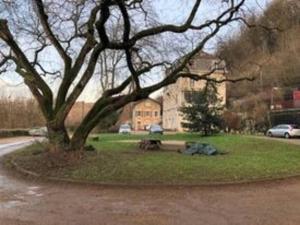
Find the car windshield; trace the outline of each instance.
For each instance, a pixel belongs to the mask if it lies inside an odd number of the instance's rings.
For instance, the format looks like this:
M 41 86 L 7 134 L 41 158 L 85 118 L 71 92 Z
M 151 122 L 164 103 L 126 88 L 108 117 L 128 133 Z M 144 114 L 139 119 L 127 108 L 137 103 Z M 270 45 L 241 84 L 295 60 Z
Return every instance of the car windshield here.
M 130 126 L 126 124 L 125 125 L 121 125 L 121 128 L 124 129 L 130 129 Z
M 273 128 L 274 129 L 283 129 L 285 127 L 282 125 L 278 125 Z
M 152 125 L 151 128 L 154 129 L 160 129 L 162 128 L 158 125 Z

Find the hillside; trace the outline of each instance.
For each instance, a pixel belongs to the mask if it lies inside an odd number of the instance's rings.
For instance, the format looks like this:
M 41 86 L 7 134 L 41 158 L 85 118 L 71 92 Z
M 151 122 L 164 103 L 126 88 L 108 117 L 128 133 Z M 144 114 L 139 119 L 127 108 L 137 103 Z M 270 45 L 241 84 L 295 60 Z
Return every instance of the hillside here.
M 226 60 L 228 68 L 232 77 L 249 76 L 253 76 L 257 78 L 253 83 L 246 82 L 238 84 L 227 90 L 233 90 L 228 93 L 230 99 L 240 99 L 254 94 L 272 89 L 272 87 L 279 87 L 300 88 L 300 0 L 274 0 L 261 16 L 253 16 L 249 17 L 249 24 L 255 24 L 255 27 L 250 28 L 244 25 L 237 35 L 219 46 L 219 54 L 221 58 Z

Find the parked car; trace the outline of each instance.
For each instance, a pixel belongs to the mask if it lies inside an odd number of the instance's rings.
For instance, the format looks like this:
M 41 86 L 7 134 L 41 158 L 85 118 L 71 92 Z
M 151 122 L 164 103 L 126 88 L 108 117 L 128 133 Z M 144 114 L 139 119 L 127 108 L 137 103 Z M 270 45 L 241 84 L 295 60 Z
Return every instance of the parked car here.
M 34 128 L 30 130 L 29 131 L 29 135 L 34 136 L 42 136 L 44 137 L 48 135 L 48 131 L 46 127 L 40 127 L 38 128 Z
M 129 124 L 122 124 L 119 129 L 119 134 L 130 134 L 131 132 L 131 128 Z
M 151 126 L 150 124 L 149 130 L 149 134 L 163 134 L 163 129 L 160 125 L 156 124 L 152 124 Z
M 266 135 L 270 137 L 282 137 L 287 138 L 296 137 L 300 137 L 300 127 L 299 125 L 291 124 L 281 124 L 272 128 L 267 131 Z
M 151 126 L 152 125 L 146 125 L 145 128 L 146 131 L 149 131 Z

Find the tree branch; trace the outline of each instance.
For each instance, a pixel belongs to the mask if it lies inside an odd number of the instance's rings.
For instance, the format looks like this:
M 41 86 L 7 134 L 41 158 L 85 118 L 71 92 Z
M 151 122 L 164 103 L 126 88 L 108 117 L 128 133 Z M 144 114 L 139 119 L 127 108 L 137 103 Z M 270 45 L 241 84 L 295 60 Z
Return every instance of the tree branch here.
M 33 92 L 33 94 L 42 93 L 44 95 L 38 94 L 40 95 L 35 95 L 39 100 L 40 103 L 44 105 L 40 106 L 48 109 L 47 113 L 46 118 L 50 118 L 52 115 L 52 108 L 53 98 L 52 91 L 46 83 L 40 76 L 35 69 L 31 64 L 23 52 L 18 45 L 14 40 L 7 25 L 7 20 L 0 20 L 0 38 L 10 47 L 16 58 L 15 63 L 17 64 L 18 72 L 24 79 L 26 84 L 28 85 Z M 33 86 L 35 87 L 33 91 Z
M 65 64 L 65 70 L 67 70 L 71 67 L 72 61 L 72 60 L 67 54 L 63 47 L 62 47 L 60 43 L 53 33 L 53 32 L 50 27 L 48 21 L 48 17 L 44 9 L 44 5 L 42 1 L 43 0 L 34 0 L 37 10 L 37 14 L 39 18 L 45 32 L 50 41 L 57 50 L 60 55 L 62 58 Z
M 94 73 L 95 69 L 100 53 L 105 49 L 102 44 L 98 44 L 94 49 L 91 56 L 87 67 L 80 80 L 74 88 L 74 89 L 70 95 L 64 103 L 58 110 L 56 113 L 59 119 L 58 123 L 64 121 L 64 120 L 68 114 L 74 104 L 84 89 L 87 84 L 90 80 Z

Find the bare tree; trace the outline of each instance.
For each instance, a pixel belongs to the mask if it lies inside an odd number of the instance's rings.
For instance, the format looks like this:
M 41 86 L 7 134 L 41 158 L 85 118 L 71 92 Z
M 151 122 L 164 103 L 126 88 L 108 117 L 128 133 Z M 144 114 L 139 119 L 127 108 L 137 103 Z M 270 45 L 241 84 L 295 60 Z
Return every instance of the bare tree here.
M 153 92 L 163 87 L 176 82 L 179 77 L 188 77 L 195 80 L 211 80 L 210 73 L 200 76 L 196 76 L 185 71 L 186 64 L 195 55 L 224 27 L 230 23 L 242 19 L 239 13 L 246 0 L 238 0 L 216 1 L 220 6 L 219 10 L 213 11 L 210 19 L 203 22 L 196 17 L 204 3 L 200 0 L 195 0 L 187 18 L 182 24 L 164 24 L 148 16 L 149 8 L 149 1 L 137 0 L 83 0 L 79 1 L 69 0 L 62 1 L 56 0 L 25 0 L 23 1 L 6 1 L 1 3 L 0 26 L 1 51 L 0 66 L 2 71 L 14 71 L 23 78 L 25 83 L 37 100 L 47 123 L 51 151 L 66 151 L 83 149 L 86 140 L 91 130 L 104 118 L 112 112 L 131 102 L 147 98 Z M 124 54 L 127 74 L 119 83 L 108 86 L 85 117 L 72 136 L 69 137 L 64 124 L 68 113 L 91 79 L 97 72 L 97 62 L 108 59 L 106 53 L 120 55 Z M 182 57 L 175 62 L 164 54 L 159 53 L 159 48 L 169 42 L 165 42 L 168 38 L 189 33 L 200 33 L 198 43 L 191 48 L 186 48 Z M 147 76 L 151 76 L 151 71 L 159 69 L 163 70 L 167 68 L 172 63 L 172 69 L 168 68 L 168 76 L 161 75 L 160 79 L 155 83 L 148 86 L 141 82 Z M 57 91 L 52 91 L 49 81 L 51 79 L 61 78 Z M 51 62 L 47 59 L 49 52 L 57 57 Z M 112 28 L 118 24 L 118 32 L 114 33 Z M 133 83 L 133 87 L 130 92 L 125 92 Z M 222 81 L 235 81 L 224 77 Z M 183 46 L 187 46 L 187 43 L 179 43 Z
M 0 129 L 9 129 L 30 128 L 38 126 L 42 126 L 44 124 L 44 120 L 42 115 L 39 109 L 39 107 L 35 99 L 21 98 L 22 97 L 13 98 L 7 95 L 2 95 L 4 96 L 0 96 L 0 118 L 2 118 L 0 121 Z

